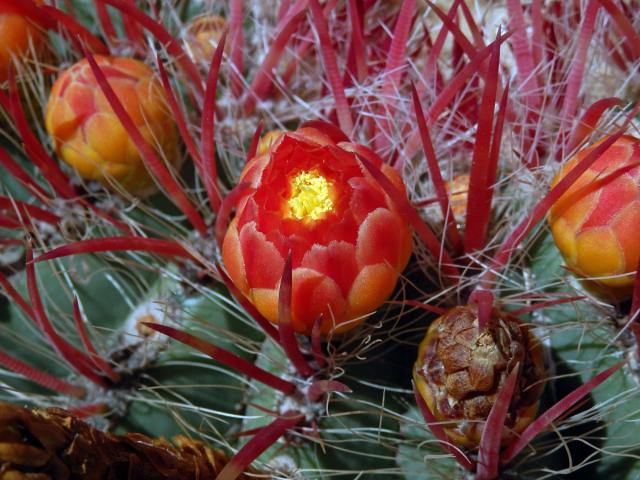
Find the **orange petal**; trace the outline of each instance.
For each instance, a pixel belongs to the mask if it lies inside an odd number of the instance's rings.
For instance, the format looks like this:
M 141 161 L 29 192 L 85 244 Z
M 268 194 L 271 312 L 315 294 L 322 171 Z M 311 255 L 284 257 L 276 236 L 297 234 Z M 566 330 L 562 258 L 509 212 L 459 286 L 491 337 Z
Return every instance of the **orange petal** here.
M 263 233 L 257 231 L 255 222 L 250 222 L 242 227 L 239 237 L 243 261 L 249 288 L 274 288 L 278 282 L 282 274 L 284 266 L 284 260 L 274 245 L 268 241 Z
M 356 261 L 355 248 L 353 244 L 342 241 L 332 241 L 327 246 L 315 245 L 304 255 L 301 263 L 301 267 L 312 269 L 330 277 L 338 284 L 344 296 L 346 296 L 352 287 L 353 281 L 358 273 L 358 269 Z
M 295 268 L 293 272 L 293 287 L 292 310 L 293 322 L 295 330 L 301 333 L 310 334 L 315 320 L 322 313 L 324 318 L 323 326 L 329 327 L 334 322 L 339 325 L 344 319 L 344 312 L 346 303 L 338 285 L 330 278 L 316 271 L 305 268 Z
M 397 266 L 403 247 L 403 234 L 406 228 L 397 216 L 387 209 L 379 208 L 369 214 L 359 228 L 356 246 L 356 255 L 358 263 L 361 266 L 387 262 L 393 266 Z
M 385 302 L 392 293 L 397 281 L 398 275 L 393 268 L 386 264 L 367 265 L 356 278 L 348 297 L 348 308 L 346 316 L 352 318 L 368 314 L 372 312 Z
M 222 259 L 227 272 L 236 287 L 246 296 L 249 289 L 247 282 L 246 275 L 241 249 L 237 227 L 237 219 L 234 219 L 230 224 L 225 235 L 222 248 Z

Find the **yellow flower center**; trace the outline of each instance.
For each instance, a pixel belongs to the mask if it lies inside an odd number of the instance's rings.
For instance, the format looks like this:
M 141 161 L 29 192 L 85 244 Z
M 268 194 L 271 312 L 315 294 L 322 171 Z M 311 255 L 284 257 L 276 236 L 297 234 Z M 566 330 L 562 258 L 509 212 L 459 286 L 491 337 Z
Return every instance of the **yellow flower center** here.
M 305 221 L 318 220 L 324 217 L 326 213 L 332 211 L 334 206 L 332 198 L 333 188 L 332 183 L 323 176 L 314 171 L 303 171 L 290 180 L 290 186 L 291 194 L 287 203 L 289 208 L 289 215 L 295 219 Z

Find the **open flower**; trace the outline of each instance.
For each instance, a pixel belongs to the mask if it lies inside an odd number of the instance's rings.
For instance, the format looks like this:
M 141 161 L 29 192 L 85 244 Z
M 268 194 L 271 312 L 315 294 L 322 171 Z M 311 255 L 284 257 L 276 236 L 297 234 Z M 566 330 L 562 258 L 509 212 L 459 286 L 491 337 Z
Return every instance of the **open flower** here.
M 494 311 L 486 329 L 482 332 L 478 326 L 478 308 L 474 305 L 454 307 L 433 322 L 420 346 L 413 374 L 417 390 L 429 410 L 442 425 L 449 439 L 455 444 L 467 447 L 476 447 L 480 442 L 484 425 L 494 404 L 510 373 L 518 367 L 518 378 L 505 423 L 506 428 L 502 437 L 503 444 L 525 429 L 534 419 L 538 409 L 539 398 L 544 387 L 544 367 L 541 345 L 525 326 L 514 318 Z
M 630 136 L 622 136 L 600 156 L 558 201 L 550 211 L 548 219 L 554 239 L 568 266 L 579 275 L 591 278 L 593 284 L 609 295 L 619 298 L 630 294 L 634 282 L 636 269 L 640 258 L 640 237 L 638 230 L 640 219 L 640 139 Z M 582 150 L 566 163 L 553 181 L 553 186 L 558 182 L 604 140 Z
M 140 194 L 153 191 L 153 181 L 134 143 L 107 101 L 92 72 L 88 60 L 82 60 L 63 72 L 52 88 L 46 112 L 46 127 L 58 155 L 76 170 L 82 178 L 99 181 L 107 186 L 115 181 L 127 191 Z M 134 59 L 100 56 L 94 57 L 117 96 L 147 142 L 155 148 L 165 159 L 176 159 L 177 136 L 174 122 L 169 113 L 163 89 L 150 67 Z
M 411 232 L 407 224 L 375 181 L 361 171 L 356 156 L 337 134 L 325 134 L 316 128 L 304 127 L 294 132 L 283 134 L 273 143 L 268 151 L 251 159 L 244 168 L 240 181 L 250 184 L 251 188 L 237 203 L 236 217 L 232 221 L 225 236 L 222 255 L 226 267 L 234 283 L 265 317 L 277 323 L 279 282 L 288 252 L 292 254 L 293 282 L 292 315 L 296 331 L 309 335 L 316 319 L 323 314 L 322 332 L 344 332 L 358 325 L 362 317 L 379 307 L 392 293 L 399 275 L 406 265 L 412 250 Z M 404 195 L 404 186 L 400 175 L 371 153 L 381 170 Z

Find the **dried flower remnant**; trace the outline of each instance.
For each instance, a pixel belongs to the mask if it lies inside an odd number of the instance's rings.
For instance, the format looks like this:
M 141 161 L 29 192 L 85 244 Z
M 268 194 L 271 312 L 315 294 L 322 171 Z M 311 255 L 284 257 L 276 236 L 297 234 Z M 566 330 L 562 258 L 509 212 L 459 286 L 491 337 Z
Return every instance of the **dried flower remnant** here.
M 62 480 L 72 478 L 92 479 L 107 478 L 126 480 L 191 480 L 197 478 L 214 478 L 224 467 L 229 460 L 221 451 L 213 449 L 200 442 L 181 436 L 176 437 L 172 444 L 163 439 L 153 439 L 141 434 L 129 433 L 121 436 L 99 431 L 61 409 L 31 410 L 0 403 L 0 432 L 3 441 L 0 453 L 0 478 L 10 480 Z M 238 478 L 249 478 L 243 474 Z
M 288 252 L 292 253 L 293 271 L 293 296 L 292 313 L 294 329 L 299 333 L 310 334 L 315 320 L 323 314 L 322 332 L 346 331 L 360 323 L 359 318 L 374 311 L 389 297 L 412 251 L 410 228 L 375 181 L 363 173 L 349 144 L 340 142 L 334 132 L 328 135 L 315 128 L 305 127 L 280 136 L 267 152 L 250 160 L 244 169 L 239 182 L 251 184 L 249 191 L 238 200 L 236 217 L 232 221 L 225 236 L 223 247 L 223 259 L 232 281 L 266 318 L 277 324 L 279 282 Z M 377 166 L 393 183 L 399 191 L 405 192 L 401 177 L 376 156 Z
M 538 407 L 538 402 L 544 386 L 543 377 L 544 368 L 541 345 L 525 326 L 512 317 L 494 311 L 487 329 L 480 331 L 478 327 L 478 314 L 476 305 L 453 308 L 433 322 L 419 348 L 419 353 L 414 369 L 414 380 L 419 393 L 435 418 L 442 423 L 446 433 L 455 444 L 471 448 L 479 446 L 484 423 L 509 375 L 519 364 L 518 379 L 505 424 L 508 429 L 503 432 L 502 443 L 512 439 L 514 434 L 520 433 L 534 420 Z
M 114 182 L 131 193 L 146 194 L 155 190 L 152 178 L 136 146 L 112 109 L 98 85 L 87 60 L 82 60 L 63 72 L 52 88 L 46 112 L 46 127 L 58 155 L 76 170 L 81 177 L 88 180 L 98 180 L 107 187 Z M 169 114 L 163 89 L 148 66 L 134 59 L 114 57 L 96 56 L 95 59 L 129 115 L 133 120 L 147 142 L 155 147 L 157 152 L 170 161 L 176 158 L 177 135 L 174 122 Z
M 581 276 L 589 279 L 588 283 L 606 296 L 619 299 L 630 295 L 634 284 L 636 270 L 640 256 L 640 237 L 638 230 L 640 219 L 640 139 L 625 134 L 608 148 L 554 205 L 548 215 L 548 219 L 554 239 L 569 268 Z M 566 163 L 553 180 L 553 187 L 558 183 L 595 148 L 606 139 L 602 140 L 582 150 Z
M 19 14 L 11 5 L 11 2 L 1 2 L 0 7 L 0 46 L 0 83 L 5 82 L 9 77 L 10 72 L 14 67 L 14 62 L 23 61 L 30 58 L 30 52 L 38 53 L 43 45 L 44 36 L 37 26 L 24 16 Z

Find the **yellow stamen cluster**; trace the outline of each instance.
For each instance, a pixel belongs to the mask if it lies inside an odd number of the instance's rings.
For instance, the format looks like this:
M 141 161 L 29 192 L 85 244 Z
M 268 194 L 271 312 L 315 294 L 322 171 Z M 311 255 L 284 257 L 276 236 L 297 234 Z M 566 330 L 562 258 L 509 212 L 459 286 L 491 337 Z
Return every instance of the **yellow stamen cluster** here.
M 305 221 L 313 221 L 318 220 L 324 217 L 326 213 L 332 211 L 334 206 L 332 198 L 333 188 L 332 183 L 323 176 L 313 171 L 303 171 L 290 180 L 290 186 L 291 194 L 287 203 L 289 208 L 289 213 L 292 218 Z

